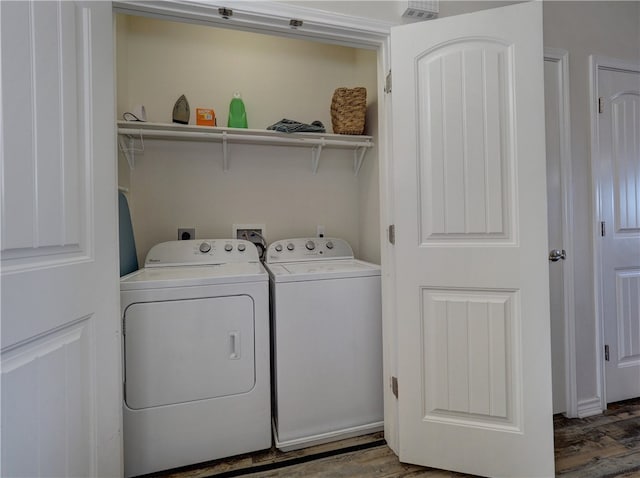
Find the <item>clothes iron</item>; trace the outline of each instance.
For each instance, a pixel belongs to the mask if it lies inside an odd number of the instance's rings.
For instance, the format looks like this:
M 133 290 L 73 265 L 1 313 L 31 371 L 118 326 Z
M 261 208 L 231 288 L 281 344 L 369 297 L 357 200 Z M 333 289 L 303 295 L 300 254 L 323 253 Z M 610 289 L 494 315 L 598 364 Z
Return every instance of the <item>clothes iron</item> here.
M 173 122 L 181 124 L 189 124 L 190 114 L 190 109 L 189 104 L 185 95 L 181 95 L 174 105 L 173 112 Z

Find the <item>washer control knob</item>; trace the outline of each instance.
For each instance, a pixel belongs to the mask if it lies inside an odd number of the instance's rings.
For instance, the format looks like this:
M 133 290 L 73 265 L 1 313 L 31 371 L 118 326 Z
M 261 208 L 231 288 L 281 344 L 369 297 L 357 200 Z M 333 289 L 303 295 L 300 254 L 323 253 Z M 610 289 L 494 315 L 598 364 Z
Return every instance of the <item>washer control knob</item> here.
M 210 244 L 206 242 L 202 242 L 199 247 L 200 252 L 203 253 L 207 253 L 211 250 L 211 246 Z
M 224 248 L 225 251 L 229 252 L 233 250 L 233 248 L 232 244 L 226 244 Z
M 326 244 L 327 249 L 331 249 L 330 250 L 334 248 L 334 244 L 330 241 L 329 240 Z
M 240 244 L 238 244 L 237 248 L 239 252 L 244 252 L 246 248 L 246 245 L 242 243 Z
M 315 249 L 315 242 L 310 240 L 306 242 L 305 246 L 307 250 L 311 251 Z
M 280 252 L 283 250 L 283 246 L 281 244 L 277 244 L 275 247 L 275 251 Z
M 287 244 L 287 248 L 289 251 L 293 251 L 295 248 L 294 244 L 293 243 L 289 243 Z

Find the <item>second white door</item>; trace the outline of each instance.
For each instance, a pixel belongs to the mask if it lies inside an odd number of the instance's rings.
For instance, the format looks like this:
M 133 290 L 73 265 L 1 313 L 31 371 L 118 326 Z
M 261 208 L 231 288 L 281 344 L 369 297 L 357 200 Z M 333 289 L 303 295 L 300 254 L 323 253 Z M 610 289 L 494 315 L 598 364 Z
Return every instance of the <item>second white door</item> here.
M 407 462 L 486 476 L 554 476 L 552 421 L 543 78 L 542 4 L 531 2 L 392 29 L 393 115 L 393 163 L 396 234 L 399 411 L 400 459 Z
M 596 177 L 600 211 L 599 240 L 602 296 L 601 311 L 604 323 L 606 401 L 610 403 L 640 396 L 640 65 L 635 70 L 605 67 L 599 68 L 597 76 L 600 111 L 598 115 L 598 147 L 594 161 L 594 173 Z

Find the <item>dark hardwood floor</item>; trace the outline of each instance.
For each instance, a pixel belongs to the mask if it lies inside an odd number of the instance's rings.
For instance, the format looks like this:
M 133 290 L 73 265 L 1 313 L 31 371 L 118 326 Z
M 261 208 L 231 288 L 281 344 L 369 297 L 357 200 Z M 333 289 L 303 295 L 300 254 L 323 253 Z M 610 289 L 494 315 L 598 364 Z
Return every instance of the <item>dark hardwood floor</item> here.
M 155 476 L 166 478 L 200 478 L 211 477 L 222 478 L 236 476 L 251 478 L 285 477 L 290 478 L 403 478 L 469 477 L 473 476 L 400 463 L 395 455 L 384 443 L 382 433 L 369 435 L 286 453 L 273 449 L 216 461 Z M 554 416 L 556 476 L 564 478 L 621 478 L 640 477 L 640 398 L 612 404 L 604 414 L 583 419 L 568 419 L 561 416 Z

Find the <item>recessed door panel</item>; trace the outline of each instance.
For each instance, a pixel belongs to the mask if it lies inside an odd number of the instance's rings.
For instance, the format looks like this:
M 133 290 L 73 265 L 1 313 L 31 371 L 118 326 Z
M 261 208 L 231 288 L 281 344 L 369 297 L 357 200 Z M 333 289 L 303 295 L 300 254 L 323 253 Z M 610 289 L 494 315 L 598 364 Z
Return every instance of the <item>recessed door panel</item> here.
M 483 290 L 448 290 L 424 288 L 422 292 L 423 349 L 422 354 L 425 361 L 423 365 L 424 377 L 423 402 L 425 406 L 423 420 L 444 423 L 472 425 L 478 427 L 503 429 L 510 425 L 515 431 L 521 422 L 517 383 L 520 378 L 515 376 L 520 350 L 516 332 L 520 328 L 516 311 L 517 291 Z
M 250 392 L 255 383 L 254 342 L 254 303 L 249 295 L 132 304 L 125 310 L 125 402 L 131 409 L 139 409 Z
M 419 90 L 417 116 L 420 146 L 418 150 L 419 184 L 421 219 L 421 242 L 427 245 L 431 242 L 509 240 L 512 236 L 511 219 L 513 186 L 511 181 L 513 133 L 513 64 L 511 48 L 501 42 L 485 38 L 472 38 L 462 41 L 454 41 L 434 47 L 416 60 L 416 84 Z

